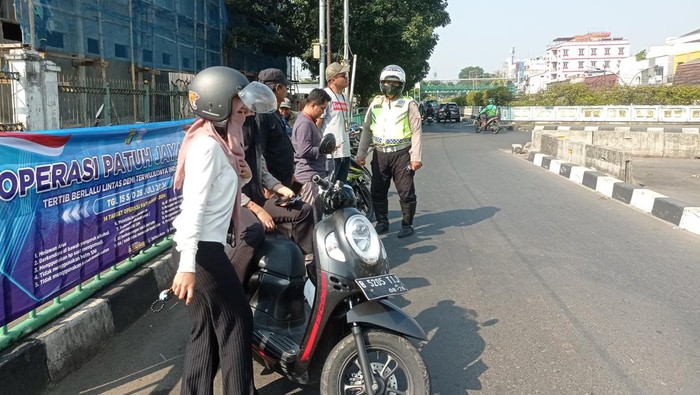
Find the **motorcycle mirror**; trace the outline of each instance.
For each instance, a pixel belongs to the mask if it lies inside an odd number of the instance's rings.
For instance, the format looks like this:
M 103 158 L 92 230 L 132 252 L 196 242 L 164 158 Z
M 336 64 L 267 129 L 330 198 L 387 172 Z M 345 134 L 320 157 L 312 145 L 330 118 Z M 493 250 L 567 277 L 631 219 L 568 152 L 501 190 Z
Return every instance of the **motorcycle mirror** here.
M 104 108 L 104 104 L 102 104 L 98 109 L 95 115 L 94 122 L 94 126 L 99 126 L 101 122 L 100 118 Z
M 319 151 L 323 154 L 330 154 L 334 152 L 336 148 L 336 140 L 334 135 L 329 133 L 324 136 L 321 141 L 319 145 Z
M 101 118 L 100 117 L 104 109 L 104 104 L 102 104 L 98 109 L 95 115 L 95 119 Z

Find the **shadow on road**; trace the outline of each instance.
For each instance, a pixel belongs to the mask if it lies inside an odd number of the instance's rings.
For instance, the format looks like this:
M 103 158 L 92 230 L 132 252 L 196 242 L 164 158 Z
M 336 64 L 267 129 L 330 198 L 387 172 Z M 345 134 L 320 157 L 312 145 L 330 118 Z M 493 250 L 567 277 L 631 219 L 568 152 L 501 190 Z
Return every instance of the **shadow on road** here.
M 409 238 L 397 239 L 396 234 L 400 227 L 401 211 L 392 211 L 389 216 L 392 221 L 390 232 L 381 238 L 389 255 L 389 260 L 392 267 L 398 266 L 406 262 L 413 256 L 430 253 L 438 248 L 434 245 L 426 245 L 411 247 L 411 244 L 432 239 L 436 236 L 443 235 L 448 227 L 464 227 L 472 225 L 494 216 L 501 208 L 490 206 L 485 206 L 475 209 L 460 209 L 429 213 L 418 213 L 414 220 L 415 234 Z M 393 221 L 398 217 L 399 221 Z
M 483 388 L 479 377 L 489 368 L 480 357 L 487 346 L 479 332 L 483 327 L 495 325 L 499 320 L 493 319 L 481 323 L 477 321 L 478 315 L 476 311 L 467 309 L 457 306 L 453 300 L 445 300 L 438 302 L 435 306 L 422 311 L 416 318 L 428 335 L 429 341 L 421 345 L 420 349 L 431 375 L 432 393 L 441 395 L 454 394 L 462 394 L 470 390 L 475 391 Z M 450 357 L 444 358 L 448 350 Z

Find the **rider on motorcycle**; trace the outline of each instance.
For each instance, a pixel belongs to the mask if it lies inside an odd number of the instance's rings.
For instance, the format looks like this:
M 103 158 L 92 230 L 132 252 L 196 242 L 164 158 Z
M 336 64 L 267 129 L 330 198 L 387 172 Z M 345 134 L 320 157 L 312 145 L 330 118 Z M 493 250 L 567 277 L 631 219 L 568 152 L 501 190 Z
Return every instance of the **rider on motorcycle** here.
M 498 108 L 494 104 L 494 99 L 488 99 L 488 105 L 483 108 L 479 113 L 479 117 L 481 124 L 481 129 L 485 128 L 489 121 L 494 118 L 498 115 Z

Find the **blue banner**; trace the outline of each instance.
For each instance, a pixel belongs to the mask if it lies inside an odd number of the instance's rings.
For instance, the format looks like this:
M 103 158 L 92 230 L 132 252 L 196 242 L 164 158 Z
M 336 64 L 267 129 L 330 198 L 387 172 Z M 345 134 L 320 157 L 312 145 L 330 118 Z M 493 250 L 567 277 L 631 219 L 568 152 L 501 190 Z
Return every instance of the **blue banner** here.
M 135 254 L 172 231 L 172 221 L 179 211 L 180 196 L 175 194 L 172 187 L 179 149 L 184 133 L 193 120 L 183 121 L 36 132 L 0 133 L 0 296 L 0 325 L 4 325 L 102 271 Z

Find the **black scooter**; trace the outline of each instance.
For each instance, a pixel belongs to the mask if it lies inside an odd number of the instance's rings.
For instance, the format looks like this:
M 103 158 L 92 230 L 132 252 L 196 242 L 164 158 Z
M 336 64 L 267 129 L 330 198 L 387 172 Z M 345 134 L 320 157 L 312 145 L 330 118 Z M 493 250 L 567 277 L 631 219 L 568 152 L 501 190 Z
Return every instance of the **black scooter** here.
M 317 208 L 324 215 L 314 228 L 316 270 L 307 270 L 301 251 L 294 242 L 282 236 L 268 235 L 261 249 L 257 267 L 245 285 L 254 317 L 253 349 L 255 358 L 265 366 L 296 382 L 304 384 L 320 381 L 320 393 L 325 395 L 358 394 L 430 394 L 429 374 L 422 357 L 407 337 L 426 341 L 426 333 L 415 320 L 389 301 L 388 297 L 405 293 L 407 289 L 398 277 L 390 273 L 384 246 L 367 217 L 355 208 L 356 199 L 351 186 L 317 177 L 314 181 L 322 191 L 316 200 Z M 326 146 L 335 147 L 334 138 L 329 134 L 324 140 Z

